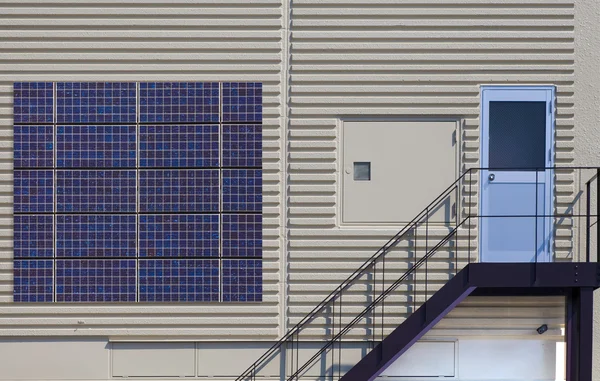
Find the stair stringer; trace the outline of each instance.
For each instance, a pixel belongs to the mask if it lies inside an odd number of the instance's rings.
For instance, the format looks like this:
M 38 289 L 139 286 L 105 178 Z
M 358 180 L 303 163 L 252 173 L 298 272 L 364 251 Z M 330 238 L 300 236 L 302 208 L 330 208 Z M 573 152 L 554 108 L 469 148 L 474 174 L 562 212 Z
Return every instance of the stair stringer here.
M 469 266 L 467 266 L 427 300 L 424 304 L 393 331 L 378 345 L 354 366 L 342 377 L 341 381 L 372 381 L 378 376 L 435 325 L 477 288 L 469 283 Z

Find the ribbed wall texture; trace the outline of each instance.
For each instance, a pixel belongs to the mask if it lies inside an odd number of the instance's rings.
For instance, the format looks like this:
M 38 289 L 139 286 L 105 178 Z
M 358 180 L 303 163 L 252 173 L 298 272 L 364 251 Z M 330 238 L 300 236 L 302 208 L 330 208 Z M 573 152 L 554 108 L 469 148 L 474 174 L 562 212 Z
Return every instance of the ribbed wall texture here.
M 247 304 L 111 305 L 68 305 L 4 304 L 0 317 L 0 335 L 99 335 L 182 336 L 201 339 L 272 339 L 281 334 L 279 324 L 282 208 L 281 201 L 282 178 L 281 165 L 281 78 L 282 58 L 281 45 L 282 9 L 280 0 L 180 0 L 172 2 L 149 0 L 24 1 L 0 1 L 0 207 L 0 301 L 12 302 L 12 82 L 19 81 L 245 81 L 263 82 L 264 89 L 264 302 Z
M 460 172 L 479 165 L 479 85 L 484 84 L 557 84 L 557 165 L 568 165 L 573 160 L 574 0 L 292 0 L 180 0 L 169 2 L 154 0 L 41 0 L 28 2 L 0 0 L 0 298 L 4 302 L 12 301 L 12 82 L 17 81 L 163 81 L 255 81 L 264 83 L 264 269 L 264 303 L 247 305 L 42 305 L 1 305 L 0 335 L 41 335 L 182 336 L 201 339 L 272 339 L 283 333 L 280 318 L 293 325 L 401 227 L 350 229 L 341 225 L 339 175 L 340 119 L 351 117 L 450 117 L 460 120 Z M 546 322 L 554 330 L 562 321 L 561 300 L 548 298 L 498 299 L 470 298 L 437 326 L 432 335 L 529 335 L 532 327 Z M 569 230 L 558 232 L 559 258 L 568 258 L 572 251 Z M 568 202 L 573 189 L 571 177 L 559 178 L 560 202 Z M 439 268 L 440 286 L 446 274 Z
M 479 167 L 480 84 L 557 84 L 557 132 L 556 165 L 569 165 L 573 158 L 574 5 L 572 0 L 449 0 L 441 1 L 419 0 L 406 1 L 386 0 L 294 0 L 292 13 L 289 168 L 289 322 L 294 323 L 396 232 L 398 228 L 344 227 L 340 222 L 341 136 L 340 119 L 358 117 L 367 121 L 390 116 L 401 118 L 421 116 L 455 118 L 460 121 L 460 174 L 470 167 Z M 430 335 L 524 335 L 533 333 L 531 326 L 547 322 L 552 329 L 562 323 L 561 299 L 525 299 L 514 304 L 509 300 L 470 298 L 439 324 Z M 568 258 L 571 252 L 570 230 L 557 232 L 558 258 Z M 558 178 L 559 202 L 569 202 L 572 191 L 572 177 Z M 439 263 L 431 268 L 430 276 L 439 280 L 438 288 L 446 277 L 448 266 Z M 441 230 L 431 238 L 431 245 L 445 234 L 448 230 Z M 405 316 L 408 309 L 399 303 L 395 312 Z M 412 162 L 397 165 L 418 165 L 419 158 Z M 473 190 L 478 187 L 474 176 Z M 399 297 L 397 303 L 408 299 Z

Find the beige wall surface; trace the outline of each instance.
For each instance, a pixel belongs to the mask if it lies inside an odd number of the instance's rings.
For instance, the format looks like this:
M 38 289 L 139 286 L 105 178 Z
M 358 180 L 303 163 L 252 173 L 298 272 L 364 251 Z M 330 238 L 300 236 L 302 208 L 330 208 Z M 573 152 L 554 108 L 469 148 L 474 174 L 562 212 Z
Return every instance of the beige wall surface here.
M 274 339 L 283 333 L 280 319 L 281 297 L 282 173 L 281 169 L 282 141 L 281 117 L 282 113 L 282 8 L 280 0 L 179 0 L 175 2 L 152 0 L 65 0 L 41 1 L 0 0 L 0 302 L 0 335 L 35 336 L 40 335 L 185 337 L 191 339 L 221 338 L 228 340 Z M 264 301 L 259 304 L 126 304 L 110 305 L 90 304 L 12 305 L 12 86 L 14 81 L 255 81 L 264 84 Z
M 298 321 L 402 226 L 343 226 L 340 215 L 341 121 L 350 118 L 368 120 L 415 118 L 445 118 L 459 121 L 459 173 L 479 164 L 479 118 L 480 84 L 557 85 L 556 165 L 597 165 L 598 88 L 597 84 L 598 33 L 587 33 L 597 27 L 598 2 L 589 0 L 574 6 L 574 0 L 415 0 L 408 2 L 393 0 L 181 0 L 170 2 L 154 0 L 103 0 L 101 7 L 93 0 L 40 0 L 34 1 L 0 0 L 0 301 L 0 336 L 96 336 L 116 338 L 215 340 L 273 340 Z M 264 111 L 264 247 L 264 303 L 257 304 L 152 305 L 136 304 L 102 305 L 96 304 L 12 305 L 12 83 L 16 81 L 63 81 L 235 80 L 264 82 Z M 489 337 L 532 338 L 538 325 L 547 323 L 554 338 L 563 322 L 563 304 L 560 298 L 468 298 L 428 335 L 438 337 Z M 572 239 L 568 231 L 557 240 L 557 256 L 568 259 L 573 253 Z M 560 183 L 568 201 L 574 179 L 563 178 Z

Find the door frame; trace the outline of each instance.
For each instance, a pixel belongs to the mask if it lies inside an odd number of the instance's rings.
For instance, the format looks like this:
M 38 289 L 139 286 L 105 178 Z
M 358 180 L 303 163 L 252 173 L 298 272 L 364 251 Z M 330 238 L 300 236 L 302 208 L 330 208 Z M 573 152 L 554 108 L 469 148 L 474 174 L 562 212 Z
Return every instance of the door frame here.
M 488 95 L 491 91 L 496 97 L 511 100 L 511 96 L 530 91 L 546 91 L 546 101 L 549 105 L 548 113 L 549 117 L 546 121 L 546 168 L 554 167 L 555 154 L 556 106 L 556 87 L 552 85 L 522 85 L 480 85 L 480 168 L 488 168 L 489 126 L 489 120 L 485 117 L 488 113 Z M 545 197 L 546 201 L 544 211 L 545 216 L 553 214 L 554 196 L 554 174 L 552 170 L 544 169 Z M 546 252 L 541 261 L 536 253 L 539 262 L 553 262 L 554 225 L 551 217 L 545 217 L 544 222 L 547 232 L 546 243 Z M 483 216 L 483 204 L 484 180 L 485 169 L 480 169 L 479 178 L 478 215 Z M 478 220 L 479 226 L 478 230 L 479 262 L 484 262 L 482 223 L 482 216 Z M 518 94 L 508 94 L 514 91 Z

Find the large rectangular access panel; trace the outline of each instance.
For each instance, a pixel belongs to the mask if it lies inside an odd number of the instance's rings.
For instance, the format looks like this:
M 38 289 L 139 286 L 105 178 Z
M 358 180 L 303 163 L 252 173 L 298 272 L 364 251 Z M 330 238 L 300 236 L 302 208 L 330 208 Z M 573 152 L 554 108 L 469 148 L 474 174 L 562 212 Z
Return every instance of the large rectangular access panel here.
M 262 83 L 147 82 L 95 83 L 63 82 L 21 82 L 14 85 L 14 302 L 256 302 L 262 300 Z

